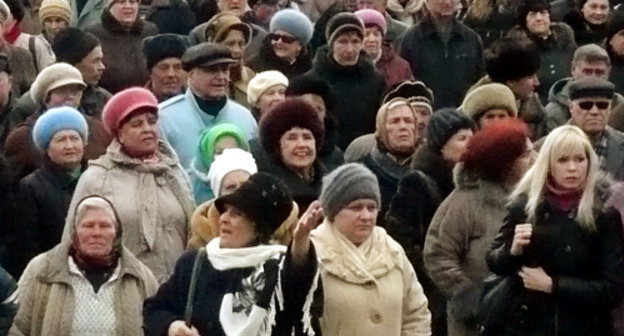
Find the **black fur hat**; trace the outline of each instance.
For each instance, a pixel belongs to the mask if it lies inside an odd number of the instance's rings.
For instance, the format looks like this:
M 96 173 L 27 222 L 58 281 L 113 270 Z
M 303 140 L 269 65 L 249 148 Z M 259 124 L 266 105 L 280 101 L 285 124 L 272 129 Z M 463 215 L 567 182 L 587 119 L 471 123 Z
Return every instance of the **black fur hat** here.
M 189 46 L 189 43 L 186 37 L 174 34 L 161 34 L 154 36 L 148 37 L 143 40 L 143 52 L 146 58 L 147 70 L 150 71 L 160 61 L 167 58 L 181 58 L 184 53 Z
M 536 74 L 540 66 L 540 57 L 538 51 L 533 43 L 524 44 L 510 38 L 504 38 L 494 42 L 489 49 L 486 50 L 484 55 L 486 72 L 493 82 L 504 83 L 510 80 L 516 80 Z

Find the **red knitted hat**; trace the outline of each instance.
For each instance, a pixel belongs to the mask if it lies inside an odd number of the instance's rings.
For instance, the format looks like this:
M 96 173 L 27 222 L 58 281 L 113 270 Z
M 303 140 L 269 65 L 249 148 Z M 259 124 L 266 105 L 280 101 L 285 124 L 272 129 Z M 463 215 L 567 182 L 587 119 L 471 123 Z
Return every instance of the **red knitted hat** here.
M 119 92 L 112 97 L 105 105 L 102 114 L 102 119 L 106 130 L 112 135 L 116 135 L 121 125 L 121 122 L 134 112 L 140 109 L 152 111 L 157 114 L 158 110 L 158 100 L 149 90 L 139 87 L 132 87 Z

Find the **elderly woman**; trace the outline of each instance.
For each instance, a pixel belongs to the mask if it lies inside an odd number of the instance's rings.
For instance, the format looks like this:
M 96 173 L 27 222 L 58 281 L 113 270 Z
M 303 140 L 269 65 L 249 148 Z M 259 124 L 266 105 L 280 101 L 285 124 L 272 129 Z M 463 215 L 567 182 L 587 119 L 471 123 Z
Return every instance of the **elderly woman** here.
M 21 244 L 18 251 L 12 250 L 14 260 L 19 263 L 20 272 L 32 258 L 52 248 L 61 241 L 65 220 L 75 187 L 82 170 L 84 148 L 88 137 L 88 127 L 85 118 L 75 109 L 68 107 L 60 107 L 49 110 L 37 120 L 33 129 L 33 140 L 43 157 L 43 166 L 22 179 L 18 185 L 18 204 L 25 204 L 29 205 L 19 209 L 20 237 Z
M 173 276 L 161 286 L 157 294 L 145 302 L 144 312 L 146 332 L 150 335 L 290 335 L 293 330 L 299 335 L 313 335 L 312 318 L 309 311 L 318 276 L 316 256 L 308 235 L 319 216 L 318 212 L 311 211 L 299 221 L 295 229 L 293 241 L 289 247 L 278 245 L 268 245 L 270 236 L 289 215 L 292 209 L 292 199 L 285 185 L 269 174 L 259 173 L 253 175 L 234 192 L 214 200 L 219 213 L 219 237 L 212 240 L 202 249 L 185 254 L 178 262 Z M 188 295 L 191 290 L 196 295 Z
M 313 32 L 313 26 L 309 18 L 302 13 L 292 9 L 284 9 L 275 14 L 271 20 L 270 25 L 270 33 L 266 38 L 261 49 L 255 57 L 251 58 L 247 65 L 257 73 L 268 70 L 276 70 L 280 72 L 290 79 L 303 74 L 312 68 L 312 60 L 307 47 Z
M 365 28 L 365 34 L 363 42 L 364 46 L 363 50 L 366 55 L 371 59 L 375 66 L 384 76 L 387 86 L 391 87 L 407 80 L 413 80 L 413 75 L 409 63 L 404 59 L 397 55 L 393 47 L 384 41 L 388 33 L 386 19 L 379 11 L 372 9 L 362 9 L 354 13 L 357 16 L 363 21 Z
M 258 73 L 249 83 L 247 90 L 248 105 L 249 105 L 252 113 L 256 118 L 258 120 L 264 115 L 271 111 L 278 104 L 285 100 L 285 93 L 289 84 L 289 80 L 281 72 L 273 70 L 269 70 Z
M 115 138 L 104 155 L 96 160 L 90 161 L 88 169 L 82 175 L 76 188 L 70 209 L 74 209 L 78 200 L 85 196 L 94 194 L 106 197 L 113 203 L 120 216 L 120 225 L 125 230 L 124 243 L 136 257 L 150 268 L 160 283 L 164 282 L 173 272 L 176 260 L 183 254 L 188 239 L 189 223 L 194 207 L 189 181 L 171 147 L 159 138 L 157 98 L 150 92 L 142 88 L 130 88 L 115 95 L 106 105 L 103 112 L 103 119 L 106 127 Z M 71 214 L 66 222 L 65 233 L 67 232 L 73 220 Z
M 317 154 L 322 145 L 324 134 L 323 124 L 316 111 L 313 107 L 301 99 L 293 98 L 283 102 L 260 120 L 260 137 L 259 142 L 254 142 L 252 146 L 252 153 L 257 160 L 259 171 L 270 173 L 281 179 L 288 187 L 301 211 L 305 209 L 319 196 L 321 185 L 321 180 L 326 170 L 319 160 Z M 259 160 L 264 156 L 265 160 Z
M 448 300 L 447 310 L 448 330 L 449 335 L 479 335 L 475 318 L 484 280 L 488 274 L 485 255 L 501 225 L 505 214 L 505 202 L 514 185 L 518 182 L 532 162 L 533 149 L 528 137 L 527 126 L 521 121 L 515 119 L 493 123 L 473 136 L 461 158 L 463 163 L 455 168 L 455 189 L 441 204 L 434 215 L 426 235 L 423 253 L 425 266 L 431 278 Z
M 343 335 L 431 335 L 430 324 L 430 314 L 427 308 L 427 300 L 418 281 L 414 270 L 400 245 L 389 236 L 383 228 L 376 226 L 377 213 L 380 206 L 380 194 L 376 176 L 361 164 L 353 163 L 341 166 L 324 178 L 320 202 L 312 203 L 311 208 L 322 209 L 325 220 L 311 235 L 321 263 L 321 277 L 323 281 L 324 305 L 321 321 L 322 334 L 326 336 Z
M 43 165 L 43 158 L 33 141 L 32 132 L 35 121 L 50 108 L 66 106 L 79 109 L 83 91 L 86 87 L 82 74 L 76 67 L 66 63 L 56 63 L 47 67 L 39 73 L 30 90 L 30 95 L 38 107 L 21 125 L 10 132 L 5 145 L 6 155 L 14 171 L 17 178 L 22 178 Z M 89 138 L 86 142 L 84 156 L 87 160 L 96 159 L 105 152 L 111 140 L 109 135 L 105 130 L 101 120 L 83 114 L 90 130 Z
M 470 119 L 461 112 L 449 108 L 438 110 L 432 115 L 426 130 L 426 142 L 416 152 L 412 161 L 411 170 L 400 180 L 396 192 L 392 198 L 385 219 L 386 228 L 388 232 L 404 249 L 410 261 L 417 272 L 418 278 L 429 301 L 429 308 L 432 314 L 432 335 L 446 335 L 446 300 L 427 273 L 424 266 L 422 252 L 427 231 L 432 218 L 441 203 L 453 190 L 455 186 L 453 180 L 453 169 L 465 151 L 468 143 L 473 134 L 474 125 Z
M 99 38 L 104 56 L 103 61 L 105 69 L 99 83 L 102 87 L 114 94 L 126 88 L 133 86 L 144 86 L 148 79 L 145 55 L 141 52 L 143 39 L 158 34 L 158 29 L 153 23 L 143 20 L 139 15 L 139 0 L 104 0 L 105 7 L 101 16 L 101 22 L 97 22 L 84 29 Z
M 579 0 L 577 3 L 577 9 L 571 11 L 563 17 L 563 22 L 567 23 L 574 31 L 575 39 L 578 46 L 592 43 L 601 44 L 605 38 L 606 34 L 606 26 L 611 10 L 609 0 Z
M 504 325 L 502 330 L 490 330 L 497 335 L 611 335 L 610 309 L 621 301 L 624 290 L 624 280 L 622 224 L 621 217 L 616 209 L 604 207 L 605 191 L 598 187 L 599 161 L 588 138 L 583 131 L 573 126 L 561 126 L 548 135 L 534 165 L 522 179 L 510 197 L 511 201 L 504 223 L 487 257 L 487 264 L 494 273 L 510 277 L 517 281 L 518 289 L 509 298 L 510 309 L 509 316 L 500 316 Z
M 249 145 L 242 131 L 237 126 L 228 123 L 224 123 L 205 130 L 200 135 L 198 152 L 191 164 L 189 173 L 196 203 L 200 204 L 213 198 L 216 192 L 211 185 L 209 170 L 216 157 L 222 154 L 225 149 L 230 148 L 240 148 L 249 152 Z
M 104 198 L 97 196 L 89 196 L 77 202 L 69 234 L 70 238 L 30 262 L 20 281 L 20 305 L 9 335 L 125 335 L 130 336 L 143 335 L 142 324 L 142 304 L 145 299 L 155 293 L 157 288 L 156 280 L 148 268 L 139 261 L 122 243 L 122 226 L 112 204 Z

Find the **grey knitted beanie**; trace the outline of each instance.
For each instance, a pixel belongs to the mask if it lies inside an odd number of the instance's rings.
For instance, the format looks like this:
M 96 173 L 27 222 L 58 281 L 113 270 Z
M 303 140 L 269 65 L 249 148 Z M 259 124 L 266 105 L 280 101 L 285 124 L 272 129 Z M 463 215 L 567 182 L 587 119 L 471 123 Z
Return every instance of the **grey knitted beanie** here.
M 376 201 L 378 205 L 381 205 L 381 201 L 379 185 L 377 178 L 370 170 L 363 165 L 358 163 L 349 163 L 339 167 L 324 177 L 320 197 L 320 202 L 325 216 L 332 222 L 336 215 L 351 202 L 360 199 L 371 199 Z

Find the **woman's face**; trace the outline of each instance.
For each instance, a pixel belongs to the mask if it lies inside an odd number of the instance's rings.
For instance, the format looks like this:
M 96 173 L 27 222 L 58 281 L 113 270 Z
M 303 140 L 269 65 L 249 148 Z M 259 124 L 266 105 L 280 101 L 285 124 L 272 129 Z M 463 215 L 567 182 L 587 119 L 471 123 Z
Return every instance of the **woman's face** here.
M 383 35 L 380 29 L 376 27 L 366 28 L 363 43 L 364 41 L 364 50 L 367 55 L 371 57 L 376 59 L 380 54 L 382 45 Z
M 479 128 L 482 129 L 488 125 L 492 123 L 497 121 L 506 119 L 510 117 L 508 111 L 503 109 L 499 109 L 498 108 L 494 109 L 491 109 L 485 112 L 478 120 Z
M 583 6 L 582 5 L 581 11 L 586 21 L 592 24 L 599 25 L 606 23 L 609 13 L 609 0 L 587 0 Z
M 324 120 L 327 112 L 325 103 L 322 97 L 319 95 L 312 93 L 308 93 L 301 96 L 299 97 L 303 100 L 312 106 L 317 111 L 318 115 L 321 120 Z
M 551 163 L 551 177 L 556 185 L 561 188 L 571 190 L 575 190 L 581 187 L 586 181 L 588 170 L 588 159 L 585 151 L 580 148 L 576 150 L 562 154 Z
M 297 127 L 294 127 L 282 135 L 280 139 L 280 148 L 282 161 L 288 168 L 294 171 L 304 171 L 310 167 L 311 167 L 316 157 L 316 144 L 314 136 L 310 130 Z
M 278 84 L 270 87 L 259 97 L 256 103 L 256 106 L 260 112 L 261 116 L 269 112 L 276 106 L 285 100 L 286 85 Z
M 472 129 L 462 129 L 453 135 L 446 143 L 442 148 L 441 151 L 444 159 L 454 164 L 458 163 L 462 155 L 465 151 L 468 143 L 473 134 Z
M 359 199 L 349 203 L 346 207 L 340 210 L 336 215 L 333 221 L 333 224 L 339 232 L 357 246 L 361 244 L 369 238 L 372 233 L 376 223 L 377 216 L 379 209 L 376 201 L 371 199 Z
M 70 85 L 65 85 L 52 90 L 48 93 L 48 97 L 45 103 L 46 107 L 49 108 L 64 106 L 68 106 L 76 108 L 80 105 L 80 103 L 83 91 L 83 87 L 79 85 L 75 84 L 68 84 Z
M 214 156 L 222 154 L 225 149 L 234 148 L 238 148 L 239 146 L 237 141 L 235 137 L 229 135 L 225 135 L 218 138 L 214 145 Z
M 610 39 L 609 44 L 610 44 L 613 51 L 622 58 L 624 58 L 624 29 L 623 29 L 619 31 Z
M 62 18 L 58 16 L 52 16 L 46 18 L 42 23 L 46 38 L 47 38 L 48 42 L 52 43 L 57 33 L 68 26 L 68 22 Z
M 115 219 L 111 217 L 109 213 L 103 209 L 94 208 L 86 211 L 84 215 L 80 220 L 76 228 L 76 232 L 79 248 L 82 254 L 95 258 L 107 256 L 111 253 L 116 235 Z
M 219 220 L 220 240 L 220 248 L 238 248 L 247 246 L 256 239 L 257 235 L 254 224 L 241 210 L 232 205 L 226 204 L 225 206 L 225 210 L 221 215 Z
M 78 165 L 79 165 L 82 159 L 84 150 L 84 143 L 82 138 L 78 132 L 74 130 L 63 130 L 54 134 L 50 142 L 47 150 L 47 154 L 51 161 L 62 167 L 73 168 Z
M 232 58 L 240 63 L 241 62 L 247 45 L 243 32 L 239 30 L 233 29 L 228 32 L 226 36 L 221 43 L 227 47 L 232 53 Z
M 241 170 L 236 170 L 228 173 L 224 176 L 222 180 L 220 189 L 219 196 L 222 196 L 230 194 L 239 188 L 244 182 L 248 180 L 251 175 L 247 171 Z
M 145 157 L 154 154 L 158 147 L 159 136 L 158 123 L 158 117 L 155 113 L 149 112 L 137 112 L 125 121 L 123 123 L 118 132 L 118 138 L 124 149 L 131 157 Z
M 271 42 L 273 49 L 275 54 L 278 58 L 283 59 L 289 62 L 294 62 L 301 51 L 302 47 L 299 41 L 291 34 L 280 30 L 278 30 L 270 34 Z
M 112 16 L 119 24 L 123 26 L 128 27 L 132 26 L 135 22 L 137 18 L 139 7 L 139 0 L 112 0 L 114 1 L 110 7 L 110 12 Z

